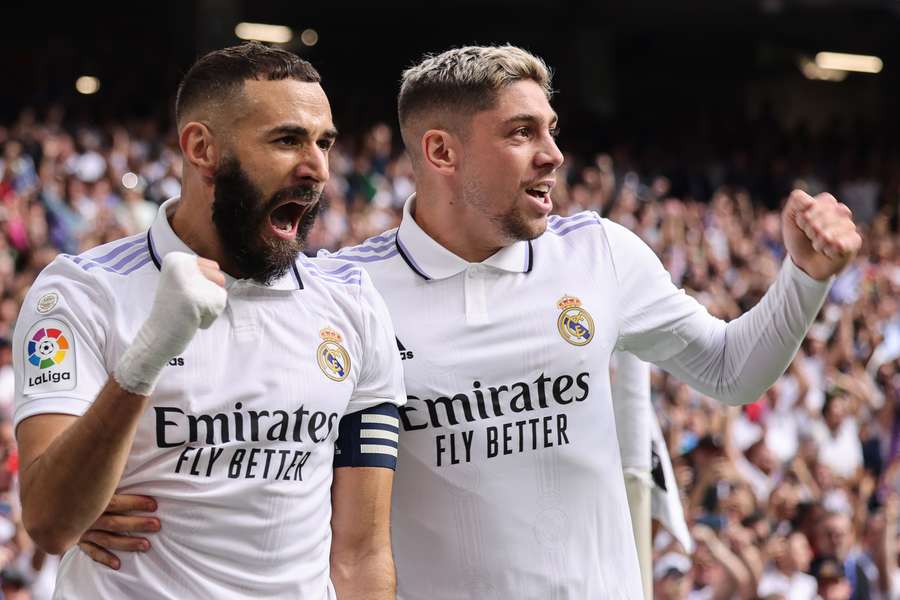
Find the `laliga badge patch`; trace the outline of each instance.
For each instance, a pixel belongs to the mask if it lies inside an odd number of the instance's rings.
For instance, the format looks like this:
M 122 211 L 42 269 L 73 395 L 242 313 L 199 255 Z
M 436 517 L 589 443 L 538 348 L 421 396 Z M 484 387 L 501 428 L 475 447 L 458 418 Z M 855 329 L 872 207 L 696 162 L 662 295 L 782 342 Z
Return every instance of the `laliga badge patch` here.
M 351 363 L 349 355 L 345 349 L 341 344 L 342 339 L 340 334 L 334 329 L 327 327 L 320 330 L 320 336 L 324 341 L 317 347 L 317 361 L 320 368 L 327 377 L 335 381 L 343 381 L 349 375 Z
M 569 343 L 576 346 L 584 346 L 592 340 L 594 335 L 594 323 L 591 316 L 581 305 L 581 301 L 577 298 L 566 295 L 558 301 L 557 307 L 562 311 L 557 322 L 558 330 L 562 338 Z
M 56 319 L 43 319 L 34 325 L 28 332 L 24 345 L 24 378 L 23 393 L 27 395 L 41 393 L 72 390 L 76 385 L 75 353 L 74 340 L 70 327 L 65 323 Z

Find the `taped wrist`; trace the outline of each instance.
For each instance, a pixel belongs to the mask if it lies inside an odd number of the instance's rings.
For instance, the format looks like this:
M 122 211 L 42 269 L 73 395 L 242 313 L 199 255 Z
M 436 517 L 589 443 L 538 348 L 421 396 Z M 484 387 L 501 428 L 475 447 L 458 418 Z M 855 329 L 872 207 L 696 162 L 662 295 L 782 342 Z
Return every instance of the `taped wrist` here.
M 141 395 L 151 394 L 162 371 L 170 359 L 182 353 L 193 338 L 198 328 L 207 328 L 212 324 L 225 307 L 227 295 L 225 290 L 205 277 L 199 267 L 196 256 L 178 252 L 166 254 L 162 267 L 153 305 L 149 315 L 130 346 L 122 356 L 114 371 L 113 377 L 125 391 Z

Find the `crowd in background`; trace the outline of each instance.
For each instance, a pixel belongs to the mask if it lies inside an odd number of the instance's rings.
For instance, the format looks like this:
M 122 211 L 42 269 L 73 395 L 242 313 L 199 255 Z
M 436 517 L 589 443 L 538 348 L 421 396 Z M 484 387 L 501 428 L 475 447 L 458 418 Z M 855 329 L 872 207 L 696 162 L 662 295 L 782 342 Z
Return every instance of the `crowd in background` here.
M 675 469 L 696 548 L 689 554 L 662 530 L 655 537 L 655 586 L 658 599 L 900 599 L 900 539 L 897 524 L 900 501 L 900 248 L 897 208 L 900 195 L 900 160 L 889 152 L 864 150 L 813 136 L 803 142 L 806 149 L 846 148 L 845 152 L 772 152 L 757 139 L 732 140 L 729 151 L 657 158 L 627 145 L 615 145 L 596 155 L 567 156 L 552 195 L 557 213 L 567 215 L 591 209 L 634 230 L 657 252 L 674 280 L 718 316 L 730 320 L 753 306 L 772 282 L 785 255 L 778 207 L 793 186 L 815 193 L 829 191 L 852 207 L 865 241 L 862 253 L 836 281 L 823 309 L 788 372 L 755 404 L 728 409 L 660 371 L 653 371 L 653 398 Z M 35 276 L 59 253 L 73 254 L 149 227 L 161 202 L 180 193 L 181 160 L 174 134 L 149 121 L 70 127 L 61 108 L 44 113 L 26 110 L 13 123 L 0 124 L 0 484 L 0 579 L 6 598 L 46 598 L 52 587 L 52 569 L 29 541 L 17 517 L 16 450 L 12 428 L 13 382 L 9 339 L 22 300 Z M 398 225 L 404 200 L 415 190 L 412 170 L 390 125 L 376 124 L 356 138 L 339 141 L 330 154 L 331 177 L 324 192 L 328 204 L 309 236 L 308 253 L 356 243 Z

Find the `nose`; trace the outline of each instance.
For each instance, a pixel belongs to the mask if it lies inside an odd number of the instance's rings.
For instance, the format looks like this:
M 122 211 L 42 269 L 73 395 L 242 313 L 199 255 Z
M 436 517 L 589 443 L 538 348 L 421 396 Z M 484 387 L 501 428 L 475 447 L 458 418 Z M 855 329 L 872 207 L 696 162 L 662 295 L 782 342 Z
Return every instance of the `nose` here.
M 541 169 L 547 169 L 549 166 L 554 171 L 561 167 L 564 161 L 564 157 L 558 146 L 554 137 L 548 133 L 544 143 L 535 157 L 537 167 Z
M 323 184 L 328 180 L 329 174 L 329 165 L 327 152 L 317 144 L 313 143 L 308 146 L 305 151 L 300 154 L 296 169 L 296 173 L 299 178 L 310 180 L 316 183 Z

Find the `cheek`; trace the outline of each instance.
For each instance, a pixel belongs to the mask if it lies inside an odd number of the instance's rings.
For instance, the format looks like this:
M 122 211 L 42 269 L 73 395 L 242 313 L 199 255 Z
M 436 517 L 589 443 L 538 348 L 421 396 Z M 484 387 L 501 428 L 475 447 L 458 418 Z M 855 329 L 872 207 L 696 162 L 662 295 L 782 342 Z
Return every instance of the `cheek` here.
M 525 173 L 529 172 L 531 152 L 526 152 L 524 148 L 503 146 L 493 148 L 479 155 L 484 158 L 476 162 L 476 167 L 484 173 L 499 182 L 504 182 L 508 185 L 512 182 L 518 186 L 526 177 Z

